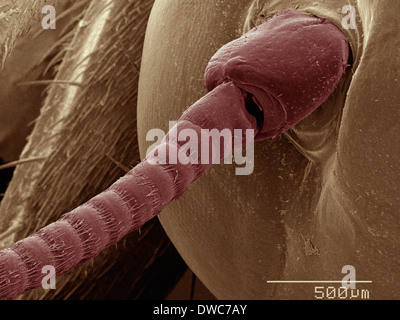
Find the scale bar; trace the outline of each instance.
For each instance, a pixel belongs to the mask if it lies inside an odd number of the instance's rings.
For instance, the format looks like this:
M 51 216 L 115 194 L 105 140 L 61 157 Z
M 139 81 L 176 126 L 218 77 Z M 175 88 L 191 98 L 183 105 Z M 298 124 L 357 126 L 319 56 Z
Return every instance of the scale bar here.
M 332 280 L 334 281 L 267 281 L 267 283 L 272 284 L 327 284 L 332 283 L 330 284 L 337 283 L 342 283 L 344 282 L 340 280 L 341 281 Z M 346 283 L 364 283 L 364 284 L 368 283 L 372 283 L 372 281 L 355 281 L 347 280 L 349 281 L 344 281 Z

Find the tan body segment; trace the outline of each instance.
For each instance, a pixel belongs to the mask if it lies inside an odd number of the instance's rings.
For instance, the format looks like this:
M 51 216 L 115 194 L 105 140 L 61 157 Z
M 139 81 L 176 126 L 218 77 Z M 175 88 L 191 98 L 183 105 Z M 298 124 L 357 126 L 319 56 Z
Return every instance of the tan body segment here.
M 161 128 L 166 131 L 170 120 L 177 120 L 182 112 L 204 94 L 203 76 L 208 60 L 218 48 L 281 9 L 295 9 L 329 19 L 345 32 L 351 45 L 354 61 L 353 66 L 336 91 L 326 103 L 302 123 L 266 150 L 263 143 L 256 144 L 255 170 L 252 176 L 236 177 L 234 167 L 227 165 L 216 166 L 189 189 L 182 199 L 166 208 L 161 216 L 161 221 L 167 233 L 187 263 L 217 298 L 274 299 L 286 298 L 313 299 L 315 284 L 269 284 L 270 280 L 342 280 L 342 266 L 353 265 L 357 271 L 357 280 L 371 280 L 373 284 L 359 284 L 358 289 L 368 289 L 372 298 L 399 298 L 399 210 L 400 206 L 398 181 L 400 173 L 397 137 L 400 127 L 398 119 L 399 83 L 399 19 L 396 15 L 400 5 L 394 1 L 318 1 L 225 1 L 209 0 L 198 2 L 177 0 L 163 1 L 155 1 L 147 32 L 142 63 L 138 104 L 138 133 L 142 158 L 151 142 L 146 142 L 146 133 L 152 128 Z M 345 31 L 340 24 L 345 15 L 340 11 L 345 4 L 354 5 L 357 13 L 357 29 Z

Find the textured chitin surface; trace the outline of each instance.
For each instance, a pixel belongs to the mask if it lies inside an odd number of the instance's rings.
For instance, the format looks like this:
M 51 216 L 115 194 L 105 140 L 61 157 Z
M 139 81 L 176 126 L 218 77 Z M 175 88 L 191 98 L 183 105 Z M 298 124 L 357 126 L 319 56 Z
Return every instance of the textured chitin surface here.
M 293 10 L 283 10 L 264 23 L 253 29 L 240 38 L 224 46 L 211 60 L 206 70 L 206 88 L 210 90 L 227 80 L 232 81 L 244 90 L 252 94 L 256 102 L 264 114 L 264 125 L 261 133 L 263 137 L 273 137 L 291 128 L 302 120 L 323 103 L 337 86 L 348 65 L 349 51 L 349 44 L 344 34 L 332 23 L 327 20 L 315 17 Z

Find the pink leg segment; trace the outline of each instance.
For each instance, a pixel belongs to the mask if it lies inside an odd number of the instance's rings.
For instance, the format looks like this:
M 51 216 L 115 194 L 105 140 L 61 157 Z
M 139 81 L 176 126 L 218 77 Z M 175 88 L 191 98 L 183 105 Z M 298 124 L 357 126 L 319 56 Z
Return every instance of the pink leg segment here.
M 189 186 L 209 169 L 213 164 L 179 164 L 150 164 L 149 161 L 164 150 L 168 150 L 171 143 L 175 142 L 177 153 L 181 152 L 183 142 L 178 142 L 170 133 L 155 152 L 105 191 L 73 211 L 65 215 L 58 221 L 42 229 L 33 235 L 0 252 L 0 299 L 12 299 L 29 290 L 39 287 L 44 276 L 41 272 L 44 266 L 50 265 L 55 267 L 57 275 L 61 275 L 97 256 L 104 249 L 116 243 L 131 231 L 138 229 L 161 212 L 166 205 L 182 196 Z M 202 127 L 206 125 L 221 130 L 226 128 L 231 130 L 238 129 L 253 129 L 257 134 L 257 122 L 246 110 L 243 92 L 231 82 L 220 86 L 193 105 L 182 117 L 178 123 L 176 133 L 189 128 L 196 130 L 200 136 Z M 202 147 L 200 143 L 198 153 Z
M 253 95 L 253 99 L 263 113 L 263 127 L 257 139 L 273 138 L 295 126 L 323 103 L 331 94 L 338 84 L 348 66 L 350 51 L 349 44 L 345 36 L 340 29 L 326 19 L 321 19 L 291 10 L 283 10 L 264 23 L 249 32 L 240 38 L 229 43 L 220 49 L 211 60 L 207 68 L 205 76 L 206 89 L 211 90 L 226 81 L 231 81 L 243 90 Z

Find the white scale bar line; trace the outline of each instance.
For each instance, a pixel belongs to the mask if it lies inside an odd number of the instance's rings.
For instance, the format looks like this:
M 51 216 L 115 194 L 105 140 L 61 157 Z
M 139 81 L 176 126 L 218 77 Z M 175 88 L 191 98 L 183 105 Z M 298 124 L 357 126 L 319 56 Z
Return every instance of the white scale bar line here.
M 296 284 L 317 283 L 342 283 L 344 282 L 342 281 L 267 281 L 267 283 L 276 284 L 288 284 L 292 283 Z M 343 281 L 346 283 L 372 283 L 372 281 L 353 281 L 349 280 L 347 281 Z

